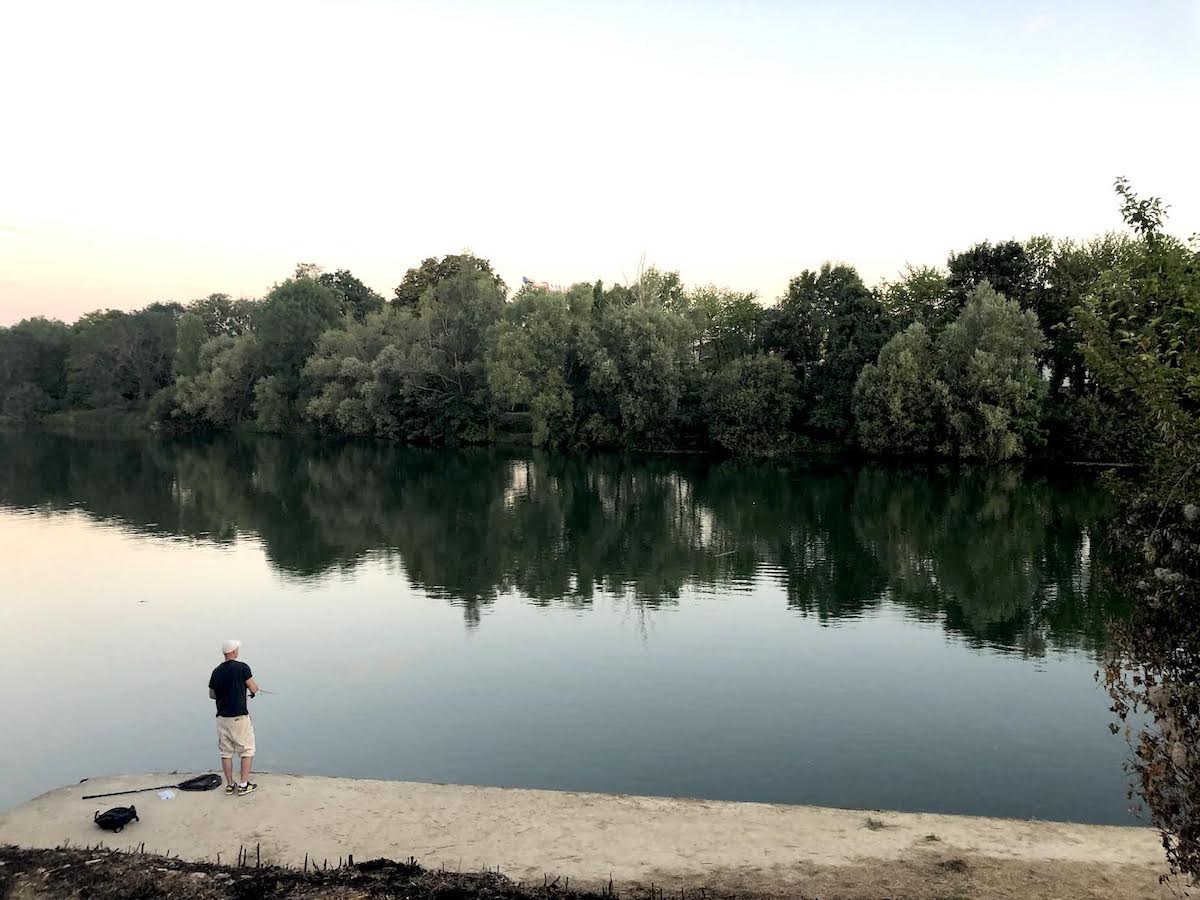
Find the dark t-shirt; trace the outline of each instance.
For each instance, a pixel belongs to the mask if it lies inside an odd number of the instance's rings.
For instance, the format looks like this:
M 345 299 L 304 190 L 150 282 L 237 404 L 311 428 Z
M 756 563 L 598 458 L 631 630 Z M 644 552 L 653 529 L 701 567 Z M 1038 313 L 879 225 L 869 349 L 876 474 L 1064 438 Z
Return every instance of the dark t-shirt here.
M 246 681 L 252 677 L 250 666 L 239 660 L 226 660 L 214 669 L 209 682 L 209 687 L 216 695 L 217 717 L 236 717 L 248 715 L 246 699 L 247 695 Z

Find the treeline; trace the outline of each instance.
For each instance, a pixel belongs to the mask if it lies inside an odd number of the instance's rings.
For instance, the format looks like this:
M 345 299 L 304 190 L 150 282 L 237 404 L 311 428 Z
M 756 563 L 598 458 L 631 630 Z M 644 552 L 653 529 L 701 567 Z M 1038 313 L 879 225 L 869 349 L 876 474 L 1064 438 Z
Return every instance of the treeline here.
M 174 433 L 250 427 L 275 433 L 308 430 L 434 445 L 485 442 L 513 432 L 530 432 L 534 444 L 554 448 L 714 449 L 739 454 L 773 455 L 814 446 L 857 446 L 871 453 L 997 460 L 1040 454 L 1111 460 L 1139 459 L 1146 440 L 1141 407 L 1131 405 L 1084 359 L 1081 314 L 1112 302 L 1148 258 L 1145 235 L 1111 235 L 1085 243 L 1045 238 L 979 244 L 949 257 L 945 268 L 910 268 L 896 280 L 869 287 L 852 266 L 830 264 L 794 277 L 777 303 L 764 307 L 754 295 L 711 286 L 687 288 L 676 273 L 649 269 L 628 285 L 578 284 L 561 293 L 527 285 L 512 295 L 487 261 L 468 254 L 432 259 L 409 271 L 386 300 L 345 270 L 327 273 L 306 265 L 258 301 L 217 294 L 185 304 L 155 304 L 137 312 L 97 311 L 70 325 L 37 318 L 0 331 L 0 393 L 7 418 L 31 423 L 59 409 L 143 405 L 155 426 Z

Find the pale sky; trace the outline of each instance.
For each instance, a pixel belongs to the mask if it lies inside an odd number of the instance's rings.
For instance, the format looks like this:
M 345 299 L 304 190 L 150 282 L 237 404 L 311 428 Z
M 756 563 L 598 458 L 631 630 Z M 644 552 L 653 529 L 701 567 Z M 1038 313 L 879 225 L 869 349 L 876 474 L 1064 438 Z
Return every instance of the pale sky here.
M 1200 230 L 1200 0 L 1049 2 L 600 2 L 343 0 L 339 2 L 77 2 L 0 0 L 0 325 L 37 314 L 70 319 L 97 307 L 132 309 L 156 300 L 186 300 L 213 292 L 257 297 L 302 261 L 350 270 L 385 295 L 421 258 L 469 249 L 490 259 L 512 287 L 524 276 L 555 282 L 631 279 L 641 256 L 695 284 L 713 282 L 777 298 L 791 275 L 829 259 L 853 262 L 870 282 L 894 274 L 907 263 L 937 263 L 975 241 L 1046 233 L 1083 238 L 1121 225 L 1111 184 L 1117 174 L 1172 204 L 1170 230 L 1184 236 Z

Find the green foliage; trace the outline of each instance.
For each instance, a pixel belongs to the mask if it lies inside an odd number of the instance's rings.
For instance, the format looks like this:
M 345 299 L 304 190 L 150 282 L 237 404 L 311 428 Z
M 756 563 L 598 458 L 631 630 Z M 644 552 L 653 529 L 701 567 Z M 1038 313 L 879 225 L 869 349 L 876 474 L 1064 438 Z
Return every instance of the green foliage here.
M 175 400 L 179 414 L 172 417 L 178 420 L 200 420 L 215 428 L 227 428 L 248 421 L 253 411 L 254 385 L 265 372 L 262 349 L 257 338 L 252 333 L 235 338 L 225 335 L 210 339 L 200 348 L 197 374 L 193 376 L 180 376 L 176 382 Z
M 305 416 L 326 430 L 353 435 L 369 435 L 375 433 L 375 399 L 373 364 L 385 347 L 397 339 L 404 323 L 411 317 L 411 313 L 389 306 L 360 323 L 350 323 L 347 328 L 327 331 L 320 338 L 316 349 L 306 364 L 303 376 L 315 395 L 306 403 Z
M 1034 310 L 1047 341 L 1040 358 L 1050 373 L 1050 392 L 1056 393 L 1068 384 L 1073 394 L 1079 397 L 1088 391 L 1088 374 L 1080 348 L 1082 336 L 1074 320 L 1073 310 L 1095 291 L 1103 274 L 1117 265 L 1129 242 L 1124 236 L 1110 234 L 1082 244 L 1068 240 L 1056 242 L 1047 237 L 1036 237 L 1026 243 L 1026 253 L 1034 268 L 1033 287 L 1025 305 Z
M 695 340 L 695 355 L 702 368 L 712 372 L 740 357 L 752 355 L 763 349 L 767 316 L 767 312 L 757 301 L 755 294 L 735 291 L 713 285 L 708 285 L 688 292 L 677 306 L 689 320 Z
M 1036 359 L 1044 343 L 1035 314 L 998 294 L 985 282 L 972 291 L 960 315 L 939 337 L 937 348 L 941 377 L 950 388 L 950 402 L 947 420 L 949 439 L 957 456 L 996 461 L 1023 455 L 1025 448 L 1037 442 L 1045 386 Z
M 1048 395 L 1045 402 L 1041 430 L 1046 436 L 1046 454 L 1054 458 L 1112 463 L 1147 464 L 1150 460 L 1146 438 L 1149 427 L 1137 406 L 1121 402 L 1106 390 L 1094 387 L 1080 397 L 1072 392 L 1056 392 Z
M 1178 410 L 1155 400 L 1157 427 L 1180 428 L 1196 408 L 1195 328 L 1169 297 L 1132 312 L 1132 292 L 1145 296 L 1193 257 L 1156 231 L 1163 207 L 1125 193 L 1126 205 L 1154 259 L 1123 238 L 1111 235 L 1082 245 L 1036 237 L 1027 242 L 982 243 L 950 258 L 949 271 L 909 267 L 898 280 L 869 289 L 851 266 L 827 264 L 794 277 L 777 305 L 764 307 L 753 294 L 713 286 L 685 289 L 678 272 L 641 267 L 633 283 L 577 285 L 566 292 L 526 286 L 507 304 L 505 286 L 488 261 L 467 253 L 429 259 L 407 272 L 389 304 L 345 269 L 327 273 L 306 263 L 259 302 L 213 294 L 180 307 L 157 304 L 135 313 L 97 312 L 70 327 L 35 319 L 0 331 L 0 396 L 27 382 L 44 391 L 52 409 L 153 404 L 153 420 L 167 430 L 224 429 L 246 424 L 279 432 L 314 427 L 328 432 L 432 443 L 488 441 L 514 423 L 528 423 L 535 445 L 557 448 L 603 447 L 755 450 L 822 442 L 834 448 L 855 439 L 874 453 L 946 455 L 995 460 L 1038 450 L 1058 455 L 1137 459 L 1137 442 L 1110 411 L 1140 405 L 1146 391 L 1185 398 Z M 720 384 L 750 402 L 762 392 L 778 394 L 790 426 L 786 442 L 754 404 L 743 410 L 714 396 Z M 1149 341 L 1141 355 L 1172 363 L 1140 368 L 1141 388 L 1094 370 L 1144 365 L 1115 358 L 1113 346 Z M 990 278 L 1013 287 L 1012 303 L 978 299 Z M 1108 330 L 1111 346 L 1093 339 L 1086 357 L 1078 348 L 1087 328 Z M 791 367 L 787 391 L 776 385 L 779 359 Z M 890 338 L 914 324 L 924 330 L 907 332 L 879 359 Z M 1042 408 L 1047 379 L 1051 403 Z
M 439 443 L 484 441 L 490 431 L 489 402 L 483 356 L 485 338 L 502 313 L 504 297 L 485 263 L 459 264 L 455 273 L 427 287 L 416 307 L 396 306 L 368 317 L 360 326 L 351 326 L 345 334 L 325 332 L 303 375 L 316 396 L 306 405 L 306 416 L 324 426 L 352 434 L 371 434 L 396 440 Z
M 175 351 L 176 325 L 179 309 L 177 305 L 154 304 L 134 313 L 111 310 L 87 314 L 74 325 L 66 365 L 68 398 L 75 404 L 86 407 L 96 407 L 147 400 L 170 382 Z
M 1133 190 L 1127 178 L 1122 176 L 1115 179 L 1114 190 L 1122 198 L 1121 213 L 1125 222 L 1150 249 L 1155 249 L 1164 236 L 1163 228 L 1166 217 L 1167 206 L 1160 198 L 1154 197 L 1142 199 Z
M 176 328 L 176 353 L 172 369 L 176 375 L 193 376 L 199 371 L 200 359 L 200 349 L 209 336 L 203 319 L 199 314 L 189 311 L 180 316 Z
M 2 411 L 6 417 L 18 424 L 32 424 L 41 420 L 53 407 L 53 402 L 47 393 L 39 386 L 30 382 L 23 382 L 9 388 L 3 398 Z
M 292 376 L 298 374 L 322 333 L 339 322 L 341 298 L 334 290 L 308 278 L 289 279 L 273 289 L 254 313 L 254 331 L 262 357 L 262 364 L 266 371 Z
M 493 289 L 501 296 L 507 294 L 507 288 L 503 281 L 492 269 L 490 262 L 479 258 L 468 252 L 438 258 L 431 257 L 424 260 L 419 267 L 410 268 L 394 291 L 393 303 L 400 307 L 416 307 L 429 289 L 435 287 L 441 282 L 465 272 L 475 275 L 482 274 L 491 280 Z
M 259 379 L 254 386 L 254 402 L 255 420 L 258 428 L 266 432 L 281 433 L 287 430 L 293 424 L 292 405 L 295 389 L 283 375 L 273 374 Z
M 931 335 L 937 333 L 952 319 L 957 308 L 954 294 L 947 276 L 938 268 L 927 266 L 914 267 L 910 265 L 896 282 L 884 282 L 878 293 L 886 315 L 892 320 L 895 326 L 905 328 L 914 323 L 921 323 Z
M 202 421 L 197 417 L 185 415 L 178 402 L 178 385 L 171 384 L 161 390 L 151 398 L 147 406 L 146 418 L 150 428 L 168 434 L 185 434 L 202 430 Z
M 1075 312 L 1085 338 L 1084 356 L 1096 379 L 1123 405 L 1137 409 L 1153 466 L 1132 478 L 1112 480 L 1121 505 L 1108 530 L 1108 542 L 1120 552 L 1116 573 L 1121 586 L 1136 600 L 1133 618 L 1115 629 L 1119 646 L 1102 673 L 1118 720 L 1112 727 L 1114 733 L 1123 730 L 1134 752 L 1126 764 L 1153 825 L 1160 831 L 1171 872 L 1193 880 L 1200 872 L 1200 649 L 1196 612 L 1200 591 L 1200 253 L 1162 231 L 1166 207 L 1158 198 L 1140 199 L 1123 178 L 1116 183 L 1124 218 L 1136 236 Z
M 653 266 L 641 271 L 635 283 L 629 287 L 629 299 L 633 302 L 658 306 L 674 310 L 682 310 L 686 305 L 687 301 L 682 279 L 677 271 L 662 271 Z
M 1041 403 L 1045 387 L 1036 363 L 1042 340 L 1034 314 L 997 295 L 986 282 L 973 290 L 964 309 L 933 343 L 923 324 L 915 323 L 884 345 L 876 365 L 865 365 L 854 389 L 854 405 L 859 441 L 869 452 L 904 455 L 934 454 L 999 461 L 1022 455 L 1040 439 Z
M 848 436 L 853 426 L 851 415 L 851 396 L 855 382 L 864 365 L 874 360 L 892 332 L 892 324 L 884 314 L 884 307 L 851 266 L 826 264 L 817 272 L 807 270 L 790 281 L 787 295 L 781 300 L 771 320 L 769 346 L 794 363 L 808 406 L 805 426 L 816 435 L 840 440 Z
M 586 446 L 584 428 L 589 402 L 589 367 L 597 346 L 593 322 L 594 291 L 590 285 L 576 285 L 566 294 L 524 287 L 507 307 L 491 338 L 487 354 L 488 384 L 499 402 L 515 407 L 527 407 L 531 413 L 534 445 L 558 448 Z
M 385 302 L 383 297 L 367 286 L 346 269 L 320 274 L 316 279 L 318 283 L 335 291 L 339 298 L 339 308 L 341 316 L 361 322 L 369 315 L 382 309 Z
M 70 346 L 71 328 L 60 321 L 41 318 L 24 320 L 9 328 L 0 328 L 0 396 L 6 396 L 11 389 L 26 384 L 34 385 L 43 392 L 53 405 L 61 403 L 67 394 L 66 361 Z
M 863 448 L 874 454 L 921 455 L 944 454 L 949 452 L 945 423 L 950 406 L 950 389 L 938 375 L 939 363 L 926 326 L 916 321 L 904 331 L 890 339 L 880 352 L 876 363 L 864 366 L 855 386 L 853 404 L 858 440 Z
M 1171 458 L 1200 452 L 1200 254 L 1180 241 L 1152 229 L 1161 225 L 1161 202 L 1138 200 L 1123 182 L 1117 182 L 1129 224 L 1140 231 L 1141 241 L 1121 254 L 1116 264 L 1102 275 L 1096 288 L 1074 312 L 1086 339 L 1084 355 L 1097 377 L 1116 395 L 1128 398 L 1144 410 L 1152 427 L 1158 456 L 1166 468 L 1172 468 Z
M 233 300 L 228 294 L 216 293 L 194 300 L 186 305 L 185 312 L 199 316 L 209 337 L 224 336 L 237 337 L 250 332 L 252 328 L 254 315 L 257 304 L 253 301 L 244 299 Z
M 954 299 L 954 312 L 966 304 L 972 292 L 986 281 L 997 292 L 1022 306 L 1028 305 L 1035 284 L 1036 268 L 1025 247 L 1018 241 L 1011 240 L 992 244 L 986 240 L 962 252 L 950 256 L 947 263 L 949 272 L 948 285 Z
M 596 400 L 597 407 L 583 426 L 591 441 L 602 446 L 649 448 L 668 446 L 685 385 L 686 368 L 691 357 L 691 335 L 687 320 L 657 304 L 636 302 L 628 305 L 608 305 L 601 309 L 595 324 L 595 342 L 588 359 L 589 374 L 588 386 Z
M 726 450 L 740 455 L 771 456 L 789 449 L 793 441 L 791 421 L 796 403 L 797 385 L 791 366 L 780 356 L 757 354 L 734 358 L 723 365 L 709 382 L 705 397 L 704 408 L 710 433 L 717 444 Z

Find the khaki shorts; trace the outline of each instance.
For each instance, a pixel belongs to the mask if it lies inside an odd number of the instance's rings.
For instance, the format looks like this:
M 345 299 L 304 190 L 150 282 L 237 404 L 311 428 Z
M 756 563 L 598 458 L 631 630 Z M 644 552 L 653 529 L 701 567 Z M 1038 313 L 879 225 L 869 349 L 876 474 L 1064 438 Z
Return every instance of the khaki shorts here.
M 234 717 L 217 717 L 216 722 L 219 754 L 222 759 L 230 759 L 236 755 L 240 757 L 252 757 L 255 752 L 255 738 L 250 716 Z

